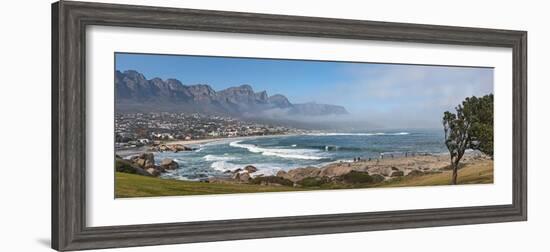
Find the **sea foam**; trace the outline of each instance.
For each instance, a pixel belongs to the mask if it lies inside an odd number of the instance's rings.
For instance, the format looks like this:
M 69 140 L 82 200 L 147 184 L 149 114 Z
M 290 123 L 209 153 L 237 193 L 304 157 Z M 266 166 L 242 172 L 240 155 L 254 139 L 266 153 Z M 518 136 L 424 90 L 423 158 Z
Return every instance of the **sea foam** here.
M 237 157 L 224 155 L 220 156 L 221 155 L 212 155 L 210 154 L 205 156 L 202 158 L 206 160 L 204 161 L 227 161 L 239 159 Z
M 251 144 L 242 144 L 241 141 L 234 141 L 229 144 L 230 146 L 238 148 L 242 148 L 246 149 L 251 152 L 255 153 L 259 153 L 266 156 L 275 156 L 290 159 L 298 159 L 315 160 L 319 160 L 325 158 L 317 155 L 316 156 L 317 150 L 298 149 L 294 149 L 264 148 Z
M 392 136 L 407 135 L 411 133 L 407 132 L 401 132 L 391 133 L 380 132 L 376 133 L 309 133 L 305 135 L 316 136 Z
M 232 170 L 231 171 L 241 168 L 242 168 L 242 165 L 239 165 L 231 163 L 224 161 L 216 161 L 212 163 L 210 167 L 218 171 L 224 172 L 228 170 Z

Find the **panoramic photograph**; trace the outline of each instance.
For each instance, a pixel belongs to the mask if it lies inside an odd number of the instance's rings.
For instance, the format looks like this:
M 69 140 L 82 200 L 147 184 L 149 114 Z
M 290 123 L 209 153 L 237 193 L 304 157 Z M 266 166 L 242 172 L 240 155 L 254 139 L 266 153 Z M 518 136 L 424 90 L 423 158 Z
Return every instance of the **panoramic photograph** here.
M 114 85 L 115 95 L 114 173 L 116 198 L 221 194 L 426 186 L 458 186 L 493 183 L 493 67 L 450 66 L 254 58 L 126 53 L 115 53 Z

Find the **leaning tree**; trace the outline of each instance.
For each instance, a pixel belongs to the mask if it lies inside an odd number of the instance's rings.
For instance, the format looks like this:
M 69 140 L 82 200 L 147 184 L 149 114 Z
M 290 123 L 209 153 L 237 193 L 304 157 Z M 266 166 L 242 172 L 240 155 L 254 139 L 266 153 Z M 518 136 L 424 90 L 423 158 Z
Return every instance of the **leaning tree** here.
M 469 135 L 470 124 L 464 117 L 461 106 L 457 107 L 457 114 L 446 111 L 443 118 L 443 123 L 445 135 L 445 143 L 450 153 L 451 160 L 452 176 L 452 184 L 457 184 L 457 180 L 458 170 L 459 163 L 465 152 L 469 144 Z
M 476 149 L 492 157 L 493 155 L 493 95 L 491 94 L 478 98 L 474 96 L 465 99 L 456 109 L 456 114 L 446 111 L 444 114 L 442 122 L 444 127 L 445 137 L 445 144 L 450 152 L 452 173 L 452 184 L 457 184 L 458 166 L 467 148 Z

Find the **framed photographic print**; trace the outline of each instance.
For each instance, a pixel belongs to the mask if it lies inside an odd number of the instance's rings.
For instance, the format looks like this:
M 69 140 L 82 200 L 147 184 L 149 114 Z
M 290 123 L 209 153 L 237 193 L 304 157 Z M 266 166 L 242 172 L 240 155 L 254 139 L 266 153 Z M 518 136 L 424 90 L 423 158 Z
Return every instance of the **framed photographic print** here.
M 517 31 L 199 10 L 62 1 L 52 4 L 52 247 L 58 251 L 274 237 L 527 220 L 527 84 L 526 47 L 527 31 Z

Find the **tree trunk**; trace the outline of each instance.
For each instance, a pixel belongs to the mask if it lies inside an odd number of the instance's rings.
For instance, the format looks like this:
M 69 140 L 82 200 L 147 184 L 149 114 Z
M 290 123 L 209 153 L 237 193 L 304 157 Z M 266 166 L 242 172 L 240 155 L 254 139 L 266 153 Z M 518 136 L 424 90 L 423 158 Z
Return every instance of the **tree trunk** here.
M 457 183 L 458 167 L 458 163 L 454 163 L 453 161 L 452 166 L 453 173 L 452 176 L 452 185 L 456 185 Z

